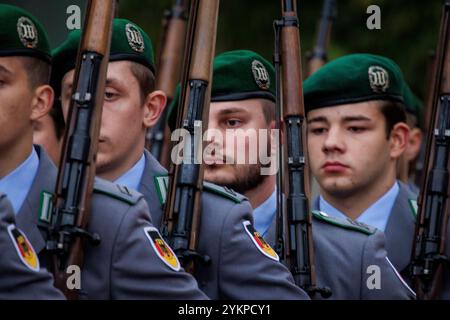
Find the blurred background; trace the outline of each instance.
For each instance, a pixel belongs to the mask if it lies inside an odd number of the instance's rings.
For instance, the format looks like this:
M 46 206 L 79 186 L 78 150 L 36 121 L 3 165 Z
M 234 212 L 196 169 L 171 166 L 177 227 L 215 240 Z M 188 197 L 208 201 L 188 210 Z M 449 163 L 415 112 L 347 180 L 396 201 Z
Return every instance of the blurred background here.
M 349 53 L 366 52 L 384 55 L 391 58 L 399 64 L 415 93 L 423 100 L 425 94 L 427 67 L 431 53 L 436 47 L 443 1 L 439 0 L 428 1 L 416 0 L 337 0 L 337 13 L 332 29 L 328 54 L 330 60 Z M 250 49 L 258 52 L 272 62 L 274 36 L 272 20 L 280 18 L 280 0 L 221 0 L 216 53 L 237 49 Z M 63 40 L 68 31 L 66 24 L 68 17 L 67 8 L 72 5 L 78 6 L 83 16 L 87 0 L 5 0 L 1 2 L 18 5 L 30 11 L 42 21 L 49 32 L 52 45 L 56 46 Z M 119 13 L 120 17 L 129 19 L 140 25 L 151 36 L 156 52 L 159 48 L 162 31 L 163 12 L 172 6 L 175 0 L 120 0 Z M 323 0 L 298 0 L 303 57 L 313 47 Z M 366 23 L 369 16 L 366 12 L 369 5 L 378 5 L 381 10 L 381 30 L 367 30 Z

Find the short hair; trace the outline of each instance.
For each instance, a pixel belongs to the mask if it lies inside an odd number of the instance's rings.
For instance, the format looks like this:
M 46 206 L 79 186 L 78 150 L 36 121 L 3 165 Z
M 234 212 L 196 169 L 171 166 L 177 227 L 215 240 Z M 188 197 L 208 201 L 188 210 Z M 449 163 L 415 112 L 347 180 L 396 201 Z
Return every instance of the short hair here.
M 275 121 L 276 119 L 276 106 L 274 102 L 270 100 L 264 99 L 262 99 L 262 109 L 264 117 L 267 123 L 270 124 L 270 122 Z
M 31 89 L 34 89 L 42 85 L 50 84 L 49 83 L 50 80 L 51 66 L 49 63 L 37 58 L 25 56 L 19 57 L 25 70 L 27 71 L 28 84 Z
M 396 124 L 401 122 L 406 123 L 406 113 L 404 104 L 396 101 L 386 100 L 382 100 L 380 106 L 380 110 L 384 117 L 386 122 L 386 133 L 387 139 L 389 139 L 391 132 Z
M 139 85 L 140 90 L 140 94 L 142 102 L 144 101 L 148 94 L 155 90 L 155 76 L 151 70 L 147 67 L 143 65 L 129 60 L 130 64 L 130 68 L 131 72 L 137 80 Z

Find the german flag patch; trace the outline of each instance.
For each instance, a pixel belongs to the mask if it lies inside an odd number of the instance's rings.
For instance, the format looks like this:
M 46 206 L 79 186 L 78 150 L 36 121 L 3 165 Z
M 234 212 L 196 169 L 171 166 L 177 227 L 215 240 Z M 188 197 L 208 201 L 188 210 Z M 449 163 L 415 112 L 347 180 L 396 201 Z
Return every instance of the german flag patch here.
M 260 252 L 261 252 L 266 256 L 273 260 L 278 261 L 279 261 L 279 258 L 277 254 L 273 249 L 263 238 L 258 231 L 256 231 L 250 221 L 245 221 L 243 222 L 244 228 L 245 230 L 253 242 Z
M 175 271 L 179 271 L 181 267 L 177 257 L 176 256 L 173 251 L 162 238 L 158 230 L 154 227 L 146 227 L 144 229 L 145 233 L 158 257 L 170 268 Z
M 25 265 L 25 266 L 34 271 L 39 271 L 40 267 L 39 260 L 35 251 L 29 242 L 25 234 L 20 231 L 15 225 L 8 225 L 8 233 L 17 252 L 20 259 Z

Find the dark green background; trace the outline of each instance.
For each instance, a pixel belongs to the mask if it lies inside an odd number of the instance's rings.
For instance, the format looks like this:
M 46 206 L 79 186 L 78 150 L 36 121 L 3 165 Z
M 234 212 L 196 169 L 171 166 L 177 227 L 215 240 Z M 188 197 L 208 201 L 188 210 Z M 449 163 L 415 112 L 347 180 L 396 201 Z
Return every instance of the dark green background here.
M 333 27 L 329 54 L 330 60 L 348 53 L 359 52 L 367 52 L 385 55 L 395 60 L 401 67 L 414 90 L 422 98 L 424 94 L 427 63 L 431 49 L 435 49 L 440 20 L 442 0 L 419 1 L 403 0 L 338 0 L 338 14 Z M 273 49 L 273 34 L 272 21 L 280 17 L 280 0 L 221 0 L 217 45 L 217 53 L 234 49 L 248 49 L 255 50 L 271 61 Z M 67 17 L 66 8 L 72 4 L 79 5 L 83 10 L 87 0 L 8 0 L 2 2 L 15 4 L 23 7 L 35 14 L 44 24 L 48 30 L 53 45 L 60 43 L 67 33 L 66 22 Z M 120 0 L 120 17 L 128 18 L 139 24 L 150 34 L 157 51 L 160 45 L 161 23 L 164 10 L 170 8 L 174 0 Z M 322 4 L 322 0 L 305 0 L 299 1 L 299 12 L 303 54 L 312 47 Z M 369 15 L 365 11 L 370 4 L 380 5 L 382 29 L 370 31 L 366 27 L 366 21 Z

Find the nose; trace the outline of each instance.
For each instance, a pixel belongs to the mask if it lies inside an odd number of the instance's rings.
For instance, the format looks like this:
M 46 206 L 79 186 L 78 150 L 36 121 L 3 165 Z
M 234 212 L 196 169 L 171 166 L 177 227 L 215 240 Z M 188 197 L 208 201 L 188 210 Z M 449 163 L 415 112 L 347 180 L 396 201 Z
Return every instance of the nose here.
M 342 152 L 345 150 L 345 146 L 344 139 L 342 131 L 338 128 L 335 128 L 331 127 L 328 132 L 322 147 L 322 151 L 325 153 Z

